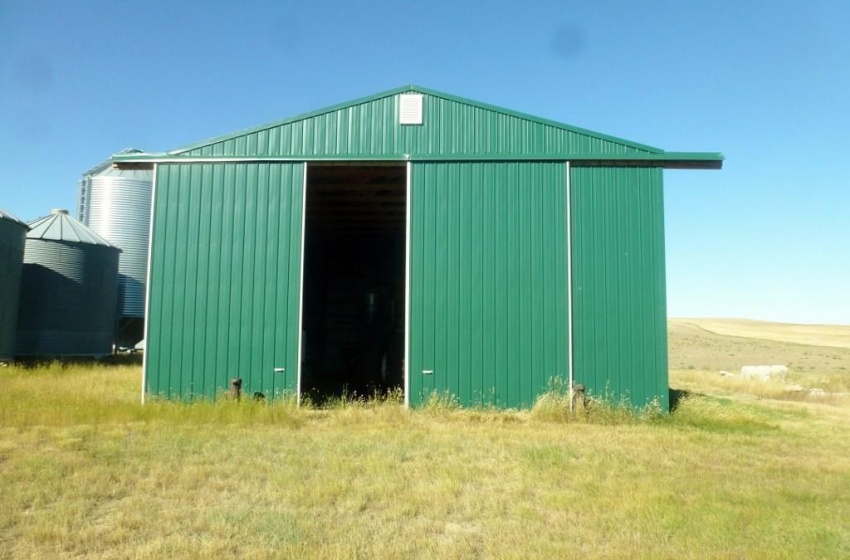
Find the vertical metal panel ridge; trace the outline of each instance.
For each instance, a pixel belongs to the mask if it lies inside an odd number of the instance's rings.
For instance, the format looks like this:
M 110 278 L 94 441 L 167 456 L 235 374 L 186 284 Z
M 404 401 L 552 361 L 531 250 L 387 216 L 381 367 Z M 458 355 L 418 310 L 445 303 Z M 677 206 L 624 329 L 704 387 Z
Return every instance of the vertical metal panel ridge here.
M 151 202 L 148 229 L 148 249 L 146 257 L 146 267 L 145 276 L 146 280 L 144 302 L 144 317 L 150 318 L 151 284 L 147 281 L 151 276 L 153 239 L 154 233 L 153 225 L 154 221 L 154 214 L 156 202 L 156 194 L 157 176 L 159 165 L 155 163 L 153 166 L 151 190 Z M 145 404 L 148 387 L 148 378 L 149 356 L 148 352 L 150 337 L 150 322 L 146 320 L 144 327 L 144 339 L 145 347 L 143 351 L 142 362 L 141 405 Z
M 211 186 L 214 169 L 210 166 L 197 166 L 193 177 L 197 191 L 195 198 L 196 202 L 192 211 L 198 215 L 196 240 L 197 248 L 195 272 L 197 279 L 195 290 L 204 293 L 214 293 L 217 280 L 215 273 L 216 268 L 215 253 L 212 242 L 212 233 L 215 228 L 214 211 L 215 195 Z M 210 305 L 195 305 L 193 321 L 195 327 L 192 332 L 192 352 L 184 355 L 184 367 L 193 368 L 193 386 L 203 388 L 205 384 L 204 374 L 211 360 L 208 344 L 208 336 L 211 322 Z M 188 365 L 185 360 L 189 360 Z
M 188 278 L 187 261 L 195 255 L 190 253 L 191 241 L 189 237 L 190 217 L 196 213 L 193 207 L 192 194 L 196 187 L 192 181 L 196 165 L 180 166 L 179 173 L 180 180 L 178 193 L 182 200 L 174 208 L 177 217 L 175 232 L 177 243 L 174 254 L 174 261 L 171 268 L 174 272 L 172 299 L 176 302 L 189 302 L 192 297 L 192 285 L 198 278 Z M 172 371 L 179 380 L 178 385 L 180 394 L 194 397 L 192 378 L 194 371 L 183 367 L 183 354 L 192 350 L 190 344 L 184 340 L 191 333 L 192 325 L 187 323 L 186 316 L 191 306 L 187 305 L 174 305 L 170 307 L 172 323 L 180 326 L 172 332 L 172 345 L 174 352 L 172 359 Z
M 529 407 L 553 377 L 566 377 L 566 270 L 564 259 L 566 230 L 564 208 L 565 166 L 560 163 L 412 163 L 412 172 L 410 368 L 410 402 L 419 403 L 434 391 L 451 393 L 466 405 L 493 405 L 503 407 Z
M 571 169 L 570 162 L 565 162 L 565 210 L 566 260 L 567 336 L 568 376 L 568 388 L 570 396 L 570 412 L 573 408 L 574 372 L 574 360 L 573 339 L 574 335 L 573 310 L 574 306 L 573 301 L 572 275 L 573 259 L 572 214 L 571 191 Z
M 405 407 L 410 407 L 410 377 L 411 373 L 410 362 L 411 314 L 411 226 L 412 217 L 411 170 L 411 163 L 407 161 L 406 168 L 406 175 L 405 179 L 406 183 L 406 214 L 405 237 L 405 334 L 404 357 L 404 401 Z
M 665 408 L 668 402 L 666 359 L 666 335 L 662 188 L 660 169 L 572 168 L 571 175 L 573 264 L 572 268 L 574 360 L 575 382 L 585 384 L 590 392 L 615 399 L 626 398 L 635 406 L 642 406 L 656 399 Z
M 145 384 L 143 391 L 152 396 L 161 391 L 163 373 L 159 360 L 161 349 L 159 344 L 161 315 L 161 299 L 159 295 L 164 278 L 161 271 L 164 261 L 160 229 L 167 220 L 164 215 L 167 211 L 167 206 L 161 201 L 168 195 L 161 185 L 169 179 L 171 165 L 165 164 L 156 164 L 155 194 L 152 200 L 151 231 L 150 235 L 145 335 L 144 366 Z
M 655 177 L 655 188 L 657 195 L 657 204 L 653 207 L 654 211 L 653 222 L 657 227 L 656 241 L 659 252 L 658 256 L 660 272 L 656 286 L 656 338 L 659 342 L 656 348 L 658 363 L 665 373 L 663 381 L 663 387 L 656 387 L 657 390 L 662 389 L 669 400 L 669 346 L 667 326 L 666 250 L 666 236 L 664 215 L 665 207 L 664 201 L 663 172 L 661 168 L 653 169 Z M 662 380 L 657 380 L 656 383 L 661 384 Z M 665 405 L 669 408 L 669 402 Z
M 245 392 L 261 392 L 271 397 L 296 389 L 298 338 L 302 200 L 303 164 L 212 164 L 164 164 L 158 171 L 152 226 L 146 374 L 148 393 L 188 399 L 213 399 L 227 388 L 230 377 L 241 377 Z M 274 373 L 277 366 L 285 367 L 285 372 Z
M 311 156 L 412 154 L 423 155 L 479 155 L 518 154 L 559 156 L 570 153 L 595 154 L 647 153 L 648 150 L 615 139 L 568 127 L 557 126 L 553 123 L 474 104 L 424 93 L 424 120 L 422 125 L 401 125 L 398 121 L 395 95 L 339 107 L 335 110 L 281 123 L 212 142 L 185 152 L 187 156 L 200 155 L 228 156 L 249 155 L 280 156 L 299 154 Z
M 304 301 L 303 297 L 304 291 L 304 273 L 305 251 L 306 225 L 307 189 L 307 185 L 309 170 L 309 166 L 306 162 L 303 167 L 301 187 L 302 191 L 301 219 L 299 279 L 298 299 L 299 303 L 298 320 L 298 340 L 297 361 L 296 365 L 297 369 L 296 392 L 297 405 L 300 406 L 302 397 L 302 379 L 303 319 Z
M 191 300 L 193 291 L 197 293 L 206 291 L 206 275 L 198 269 L 198 257 L 205 249 L 199 238 L 199 223 L 201 214 L 199 206 L 200 193 L 203 189 L 201 182 L 201 166 L 186 166 L 188 186 L 186 196 L 187 204 L 181 205 L 182 214 L 181 219 L 185 229 L 179 230 L 179 234 L 186 244 L 179 266 L 181 280 L 179 284 L 183 299 Z M 180 351 L 176 358 L 177 367 L 181 373 L 181 384 L 184 394 L 202 393 L 203 382 L 204 354 L 194 354 L 195 342 L 195 332 L 205 326 L 196 324 L 195 310 L 203 305 L 185 306 L 179 312 L 178 319 L 184 328 L 176 334 Z M 198 247 L 193 252 L 189 247 Z
M 293 359 L 297 359 L 299 351 L 299 340 L 300 332 L 291 332 L 298 328 L 297 319 L 300 315 L 301 268 L 301 231 L 303 231 L 303 220 L 306 192 L 305 164 L 287 166 L 287 172 L 290 176 L 287 181 L 291 186 L 288 190 L 289 197 L 290 221 L 294 226 L 289 230 L 291 237 L 287 244 L 289 253 L 287 291 L 288 301 L 285 317 L 290 318 L 296 318 L 294 322 L 288 321 L 287 341 L 288 345 L 282 358 L 287 362 L 286 368 L 288 372 L 297 371 L 297 364 L 292 364 Z M 285 391 L 297 390 L 291 373 L 287 373 L 285 378 L 287 383 Z

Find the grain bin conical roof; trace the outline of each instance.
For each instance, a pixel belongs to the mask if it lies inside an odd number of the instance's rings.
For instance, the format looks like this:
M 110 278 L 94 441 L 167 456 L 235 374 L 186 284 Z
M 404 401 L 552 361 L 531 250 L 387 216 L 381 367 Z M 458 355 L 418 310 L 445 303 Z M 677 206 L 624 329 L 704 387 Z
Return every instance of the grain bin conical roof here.
M 105 246 L 121 251 L 105 239 L 95 233 L 82 223 L 70 217 L 67 210 L 57 209 L 52 211 L 50 215 L 36 220 L 29 224 L 30 230 L 27 234 L 27 239 L 36 239 Z
M 83 173 L 83 176 L 99 175 L 112 169 L 123 176 L 128 170 L 120 170 L 113 167 L 112 159 L 110 158 L 91 168 Z M 126 148 L 113 155 L 121 155 L 144 154 L 144 150 L 132 148 Z M 146 171 L 146 173 L 152 175 L 152 171 Z

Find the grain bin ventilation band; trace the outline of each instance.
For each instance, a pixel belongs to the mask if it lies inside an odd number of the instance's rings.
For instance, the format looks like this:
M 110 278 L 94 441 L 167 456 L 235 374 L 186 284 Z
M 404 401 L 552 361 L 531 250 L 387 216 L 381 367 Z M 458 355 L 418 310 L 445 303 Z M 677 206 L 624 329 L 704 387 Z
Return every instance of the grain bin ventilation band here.
M 399 97 L 399 123 L 403 125 L 421 125 L 423 122 L 423 96 L 420 94 L 401 94 Z

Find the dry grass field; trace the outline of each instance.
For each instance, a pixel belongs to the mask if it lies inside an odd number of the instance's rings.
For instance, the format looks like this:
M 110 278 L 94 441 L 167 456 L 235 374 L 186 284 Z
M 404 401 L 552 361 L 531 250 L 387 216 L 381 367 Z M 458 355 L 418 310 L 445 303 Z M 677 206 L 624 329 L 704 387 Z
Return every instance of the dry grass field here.
M 839 374 L 850 376 L 850 326 L 816 325 L 797 325 L 726 319 L 669 319 L 668 325 L 670 369 L 693 369 L 738 372 L 743 365 L 781 364 L 798 373 L 810 372 L 824 375 Z
M 820 325 L 798 325 L 727 319 L 669 319 L 668 324 L 670 378 L 672 387 L 693 392 L 742 398 L 751 397 L 850 406 L 850 347 L 846 344 L 850 336 L 850 326 Z M 785 377 L 763 381 L 743 379 L 738 375 L 744 365 L 785 365 L 789 370 Z
M 570 416 L 560 395 L 552 394 L 532 411 L 460 410 L 448 399 L 437 399 L 422 410 L 407 411 L 396 401 L 339 401 L 330 409 L 295 408 L 291 402 L 151 403 L 139 406 L 139 371 L 137 366 L 0 367 L 0 558 L 44 559 L 273 558 L 595 558 L 846 559 L 850 555 L 850 404 L 840 394 L 827 397 L 785 392 L 784 384 L 831 383 L 836 393 L 848 388 L 848 349 L 721 334 L 722 328 L 690 321 L 671 321 L 671 385 L 687 395 L 669 416 L 596 404 L 580 415 Z M 752 383 L 717 373 L 757 363 L 786 363 L 790 369 L 788 381 Z
M 809 345 L 850 349 L 850 325 L 820 325 L 779 323 L 738 319 L 670 319 L 671 326 L 687 323 L 718 335 L 785 342 L 801 345 Z

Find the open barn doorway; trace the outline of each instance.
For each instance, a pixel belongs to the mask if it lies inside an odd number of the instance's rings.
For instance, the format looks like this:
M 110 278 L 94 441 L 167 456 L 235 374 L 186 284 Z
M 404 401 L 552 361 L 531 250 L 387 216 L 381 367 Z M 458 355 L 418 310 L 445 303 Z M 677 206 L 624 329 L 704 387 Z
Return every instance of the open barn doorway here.
M 405 299 L 407 172 L 405 164 L 311 164 L 307 166 L 302 313 L 302 344 L 301 393 L 319 404 L 330 398 L 346 395 L 368 396 L 402 389 L 404 385 Z

